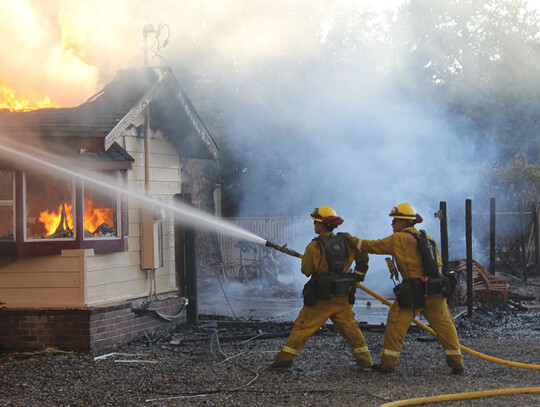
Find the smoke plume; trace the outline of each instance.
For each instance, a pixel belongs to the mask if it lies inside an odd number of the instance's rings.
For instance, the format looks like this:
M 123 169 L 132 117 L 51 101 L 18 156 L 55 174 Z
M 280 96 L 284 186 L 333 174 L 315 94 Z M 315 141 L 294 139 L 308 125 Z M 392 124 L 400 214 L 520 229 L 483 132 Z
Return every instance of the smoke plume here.
M 243 1 L 103 0 L 81 1 L 0 0 L 0 25 L 2 29 L 0 83 L 22 98 L 42 100 L 47 96 L 55 106 L 73 106 L 83 102 L 114 77 L 118 69 L 143 65 L 143 26 L 151 24 L 149 63 L 170 65 L 201 116 L 220 143 L 229 145 L 240 164 L 240 215 L 280 214 L 306 219 L 297 226 L 302 232 L 291 246 L 301 251 L 313 235 L 309 214 L 315 206 L 330 205 L 346 220 L 340 229 L 365 238 L 383 237 L 391 233 L 388 211 L 399 202 L 409 202 L 424 216 L 426 229 L 436 238 L 438 227 L 433 215 L 441 201 L 461 202 L 474 194 L 479 182 L 478 174 L 481 168 L 475 149 L 442 112 L 425 100 L 408 100 L 402 90 L 408 79 L 408 72 L 392 73 L 387 66 L 395 56 L 382 13 L 393 13 L 400 1 L 389 3 L 392 7 L 381 8 L 381 2 L 363 2 L 364 8 L 351 1 Z M 489 161 L 492 150 L 482 151 L 483 161 Z M 285 192 L 278 187 L 287 184 Z

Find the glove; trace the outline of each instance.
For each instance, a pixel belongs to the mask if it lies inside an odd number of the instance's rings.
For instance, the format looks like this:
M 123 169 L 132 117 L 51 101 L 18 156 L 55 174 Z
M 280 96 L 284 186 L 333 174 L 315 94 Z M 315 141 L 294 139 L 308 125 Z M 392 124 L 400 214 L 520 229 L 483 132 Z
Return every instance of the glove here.
M 399 281 L 399 274 L 392 259 L 388 257 L 386 257 L 385 260 L 387 264 L 387 266 L 390 272 L 390 277 L 391 279 L 395 278 L 396 281 Z
M 365 270 L 364 272 L 363 272 L 359 270 L 355 269 L 353 272 L 355 280 L 358 282 L 363 282 L 365 278 L 366 274 Z

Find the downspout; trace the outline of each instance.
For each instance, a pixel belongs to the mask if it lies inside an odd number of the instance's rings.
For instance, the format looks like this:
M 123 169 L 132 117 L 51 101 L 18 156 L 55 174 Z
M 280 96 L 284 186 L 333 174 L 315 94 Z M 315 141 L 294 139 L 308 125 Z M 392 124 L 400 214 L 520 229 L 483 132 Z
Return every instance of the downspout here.
M 149 193 L 149 147 L 150 139 L 149 134 L 150 130 L 149 115 L 149 103 L 144 109 L 144 149 L 145 165 L 144 169 L 145 183 L 145 193 L 148 197 Z M 153 27 L 150 25 L 145 25 L 143 32 L 143 53 L 144 67 L 148 67 L 148 37 L 149 33 L 153 31 Z
M 146 243 L 141 246 L 142 253 L 141 258 L 141 267 L 146 271 L 149 284 L 149 302 L 152 301 L 153 296 L 157 296 L 157 288 L 155 285 L 155 273 L 154 262 L 155 253 L 153 253 L 154 244 L 153 243 L 156 237 L 154 234 L 154 217 L 151 209 L 144 207 L 141 213 L 142 217 L 141 222 L 142 226 L 141 230 L 143 239 Z M 150 168 L 149 164 L 150 148 L 150 130 L 149 103 L 144 109 L 143 116 L 144 114 L 144 184 L 145 194 L 148 198 L 150 194 Z M 143 29 L 143 57 L 144 67 L 148 67 L 148 34 L 154 31 L 152 25 L 145 25 Z M 147 253 L 143 253 L 146 249 Z

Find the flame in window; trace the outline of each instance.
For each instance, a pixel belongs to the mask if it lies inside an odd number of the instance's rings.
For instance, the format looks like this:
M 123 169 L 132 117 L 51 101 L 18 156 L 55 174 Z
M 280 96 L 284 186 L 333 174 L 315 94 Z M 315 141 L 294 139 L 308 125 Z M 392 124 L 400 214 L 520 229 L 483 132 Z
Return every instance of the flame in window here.
M 73 230 L 73 209 L 72 205 L 67 204 L 59 206 L 56 212 L 47 210 L 40 212 L 39 220 L 45 227 L 47 232 L 45 236 L 50 236 L 55 234 L 61 231 Z
M 64 204 L 65 212 L 64 216 L 62 215 L 63 209 L 61 204 L 56 211 L 47 210 L 40 212 L 39 221 L 45 226 L 46 232 L 46 236 L 51 236 L 69 230 L 73 230 L 73 209 L 72 205 Z M 94 235 L 99 226 L 105 224 L 113 227 L 115 223 L 114 220 L 114 211 L 112 208 L 100 207 L 94 207 L 93 201 L 89 199 L 85 199 L 84 229 Z
M 91 199 L 85 198 L 84 229 L 93 234 L 94 234 L 99 227 L 104 224 L 108 225 L 111 227 L 115 225 L 114 218 L 114 212 L 112 208 L 104 207 L 95 207 L 94 203 Z

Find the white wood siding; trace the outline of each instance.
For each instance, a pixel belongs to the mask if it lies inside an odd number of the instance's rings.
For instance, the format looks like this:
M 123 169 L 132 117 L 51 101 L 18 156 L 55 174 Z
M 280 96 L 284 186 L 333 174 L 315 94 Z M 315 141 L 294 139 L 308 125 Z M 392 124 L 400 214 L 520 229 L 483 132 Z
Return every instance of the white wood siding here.
M 148 296 L 150 289 L 150 283 L 146 272 L 140 268 L 140 243 L 139 210 L 134 199 L 128 199 L 128 214 L 129 226 L 128 251 L 124 253 L 103 254 L 87 258 L 87 266 L 85 291 L 86 303 L 90 305 Z M 151 196 L 157 198 L 166 203 L 172 203 L 174 195 L 181 192 L 181 166 L 178 153 L 169 143 L 162 139 L 152 137 L 150 141 L 150 179 L 149 192 Z M 173 214 L 166 212 L 166 219 L 163 223 L 163 266 L 156 271 L 157 294 L 177 291 L 176 284 L 174 250 L 174 227 Z M 133 170 L 128 172 L 127 186 L 131 192 L 144 193 L 144 139 L 125 135 L 119 142 L 135 159 Z
M 93 255 L 93 250 L 63 250 L 61 255 L 21 257 L 14 262 L 0 269 L 0 300 L 5 303 L 7 307 L 13 308 L 26 307 L 85 307 L 84 296 L 85 260 Z
M 94 254 L 93 249 L 81 250 L 63 250 L 61 255 L 35 256 L 21 257 L 12 263 L 0 268 L 0 301 L 11 307 L 81 307 L 147 297 L 150 292 L 150 282 L 146 271 L 141 270 L 139 210 L 135 199 L 128 199 L 128 213 L 129 231 L 127 252 L 104 254 Z M 181 192 L 181 166 L 178 153 L 169 143 L 160 138 L 153 137 L 150 144 L 150 195 L 172 205 L 174 201 L 174 195 Z M 166 212 L 163 224 L 163 266 L 156 271 L 157 294 L 177 292 L 175 269 L 174 236 L 174 215 Z M 133 170 L 128 171 L 127 186 L 132 192 L 144 193 L 144 144 L 142 139 L 131 136 L 125 136 L 118 142 L 136 159 Z

